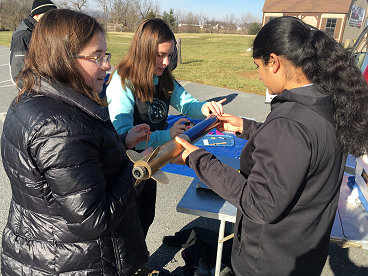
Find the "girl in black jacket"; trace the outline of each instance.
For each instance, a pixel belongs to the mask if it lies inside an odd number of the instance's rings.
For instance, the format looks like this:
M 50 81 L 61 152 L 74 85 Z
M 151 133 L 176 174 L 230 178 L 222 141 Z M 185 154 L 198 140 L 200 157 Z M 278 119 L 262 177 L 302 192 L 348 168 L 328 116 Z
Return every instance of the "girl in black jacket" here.
M 329 238 L 336 211 L 340 185 L 347 153 L 358 155 L 368 152 L 368 91 L 367 84 L 347 52 L 333 38 L 293 17 L 281 17 L 272 20 L 261 29 L 254 42 L 253 57 L 261 79 L 272 94 L 277 95 L 271 102 L 271 112 L 264 123 L 259 123 L 227 114 L 219 117 L 222 122 L 220 130 L 233 131 L 248 141 L 240 156 L 240 173 L 218 161 L 213 155 L 188 143 L 182 139 L 176 138 L 185 149 L 181 157 L 196 173 L 201 179 L 225 199 L 232 203 L 238 210 L 234 236 L 232 256 L 232 266 L 236 275 L 319 275 L 325 263 L 329 246 Z
M 124 146 L 133 147 L 150 135 L 149 126 L 144 124 L 135 126 L 122 141 L 116 132 L 103 108 L 103 102 L 97 97 L 103 86 L 106 71 L 110 69 L 110 54 L 106 52 L 105 32 L 93 17 L 73 11 L 55 9 L 45 14 L 36 26 L 22 73 L 23 88 L 10 107 L 5 120 L 1 142 L 2 161 L 12 187 L 12 197 L 7 225 L 3 233 L 1 261 L 1 275 L 133 275 L 138 271 L 142 276 L 142 267 L 149 258 L 136 206 L 136 195 L 131 176 L 131 165 L 126 155 Z

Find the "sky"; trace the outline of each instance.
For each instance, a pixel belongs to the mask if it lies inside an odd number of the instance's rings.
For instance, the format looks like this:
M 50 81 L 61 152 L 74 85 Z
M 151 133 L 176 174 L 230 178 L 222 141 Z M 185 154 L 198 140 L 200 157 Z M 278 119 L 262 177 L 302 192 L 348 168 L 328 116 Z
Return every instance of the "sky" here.
M 261 20 L 262 16 L 262 11 L 264 3 L 264 0 L 157 0 L 158 4 L 159 2 L 161 12 L 165 11 L 169 12 L 170 8 L 174 8 L 174 13 L 179 10 L 186 13 L 191 12 L 194 14 L 198 14 L 201 13 L 205 15 L 210 19 L 214 18 L 218 19 L 222 19 L 233 14 L 236 18 L 240 19 L 243 15 L 249 12 Z
M 170 8 L 174 8 L 174 13 L 180 11 L 186 13 L 191 12 L 194 14 L 202 14 L 208 17 L 209 21 L 214 18 L 218 20 L 224 19 L 225 17 L 233 15 L 238 19 L 241 19 L 241 17 L 249 12 L 260 20 L 258 21 L 261 22 L 262 16 L 262 11 L 265 0 L 151 0 L 153 4 L 157 2 L 159 4 L 161 15 L 164 11 L 169 12 Z M 96 1 L 92 0 L 89 1 L 93 9 L 97 6 Z

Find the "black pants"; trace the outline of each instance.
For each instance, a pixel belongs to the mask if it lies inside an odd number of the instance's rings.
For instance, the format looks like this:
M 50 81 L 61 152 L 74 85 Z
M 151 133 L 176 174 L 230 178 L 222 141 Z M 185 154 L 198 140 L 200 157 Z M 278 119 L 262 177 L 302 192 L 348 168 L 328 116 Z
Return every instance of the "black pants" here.
M 151 178 L 147 180 L 146 179 L 145 183 L 140 183 L 144 185 L 144 186 L 137 197 L 138 212 L 143 230 L 145 236 L 146 236 L 150 226 L 153 222 L 155 215 L 156 196 L 157 192 L 157 182 Z

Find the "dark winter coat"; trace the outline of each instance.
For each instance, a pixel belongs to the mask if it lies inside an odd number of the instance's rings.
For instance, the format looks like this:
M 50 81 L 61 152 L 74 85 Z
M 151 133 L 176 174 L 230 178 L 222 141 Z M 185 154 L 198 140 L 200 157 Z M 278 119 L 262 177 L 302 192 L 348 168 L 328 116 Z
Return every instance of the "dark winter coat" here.
M 1 263 L 2 275 L 121 275 L 132 276 L 148 259 L 148 254 L 136 208 L 136 195 L 131 176 L 131 166 L 121 142 L 105 111 L 95 103 L 81 94 L 64 87 L 43 82 L 38 94 L 33 93 L 22 97 L 19 103 L 13 102 L 5 119 L 1 143 L 2 160 L 12 188 L 12 197 L 7 225 L 3 233 Z
M 34 29 L 37 22 L 33 17 L 29 15 L 26 19 L 24 19 L 12 34 L 12 38 L 10 50 L 10 72 L 12 80 L 15 81 L 17 77 L 23 68 L 24 66 L 24 59 L 27 53 L 28 53 L 29 45 L 31 41 L 32 33 Z
M 333 107 L 330 98 L 322 95 L 312 85 L 291 90 L 286 90 L 272 100 L 272 110 L 263 124 L 244 119 L 244 129 L 241 138 L 249 139 L 240 156 L 240 173 L 218 161 L 213 155 L 202 150 L 196 151 L 189 155 L 187 162 L 201 179 L 238 209 L 232 253 L 232 263 L 235 273 L 242 276 L 251 275 L 320 275 L 328 253 L 330 233 L 336 213 L 340 185 L 343 173 L 344 159 L 336 139 L 333 121 Z

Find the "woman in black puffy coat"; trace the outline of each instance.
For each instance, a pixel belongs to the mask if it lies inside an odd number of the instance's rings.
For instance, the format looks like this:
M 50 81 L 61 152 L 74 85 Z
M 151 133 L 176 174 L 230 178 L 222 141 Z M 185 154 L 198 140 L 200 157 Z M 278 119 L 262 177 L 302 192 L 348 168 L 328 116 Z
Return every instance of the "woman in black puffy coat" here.
M 148 253 L 136 208 L 136 195 L 131 176 L 131 165 L 125 153 L 125 147 L 132 148 L 150 134 L 148 125 L 139 125 L 130 131 L 123 142 L 113 127 L 97 94 L 102 88 L 106 71 L 110 69 L 110 54 L 106 53 L 105 32 L 94 18 L 74 11 L 54 9 L 45 14 L 35 29 L 24 69 L 20 76 L 23 81 L 23 88 L 8 110 L 4 125 L 1 142 L 1 149 L 3 164 L 11 184 L 12 194 L 8 221 L 3 233 L 1 261 L 1 275 L 133 275 L 148 261 Z

